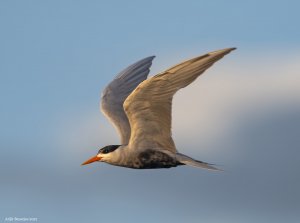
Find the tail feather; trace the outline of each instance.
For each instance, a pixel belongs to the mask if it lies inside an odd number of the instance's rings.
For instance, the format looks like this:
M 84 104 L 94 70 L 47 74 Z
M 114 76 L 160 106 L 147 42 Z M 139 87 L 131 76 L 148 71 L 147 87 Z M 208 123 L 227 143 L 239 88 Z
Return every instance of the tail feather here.
M 209 170 L 222 171 L 222 170 L 215 167 L 211 164 L 201 161 L 195 160 L 190 157 L 187 156 L 183 154 L 177 153 L 176 156 L 177 160 L 181 163 L 187 165 L 195 167 L 209 169 Z

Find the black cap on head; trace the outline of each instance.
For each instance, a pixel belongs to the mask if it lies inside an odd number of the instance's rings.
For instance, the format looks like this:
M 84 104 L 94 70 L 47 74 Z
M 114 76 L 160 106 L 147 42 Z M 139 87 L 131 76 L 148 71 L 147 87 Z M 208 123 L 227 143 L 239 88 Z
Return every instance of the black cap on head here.
M 107 146 L 106 146 L 102 148 L 98 151 L 98 155 L 99 153 L 106 154 L 112 152 L 121 146 L 119 145 L 109 145 Z

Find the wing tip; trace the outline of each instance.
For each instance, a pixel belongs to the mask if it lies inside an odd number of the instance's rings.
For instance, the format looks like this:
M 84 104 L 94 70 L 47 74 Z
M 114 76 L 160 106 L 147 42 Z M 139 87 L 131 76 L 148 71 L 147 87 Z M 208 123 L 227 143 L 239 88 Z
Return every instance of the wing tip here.
M 235 50 L 238 48 L 234 47 L 230 47 L 232 48 L 227 48 L 219 50 L 213 51 L 207 54 L 212 55 L 216 55 L 223 54 L 224 55 L 230 53 L 230 52 Z
M 153 55 L 151 56 L 149 56 L 142 59 L 133 64 L 132 65 L 132 66 L 137 65 L 146 64 L 150 64 L 150 66 L 151 66 L 153 59 L 157 56 Z
M 144 58 L 144 60 L 150 60 L 151 61 L 157 56 L 153 55 L 151 56 L 147 56 L 149 57 Z

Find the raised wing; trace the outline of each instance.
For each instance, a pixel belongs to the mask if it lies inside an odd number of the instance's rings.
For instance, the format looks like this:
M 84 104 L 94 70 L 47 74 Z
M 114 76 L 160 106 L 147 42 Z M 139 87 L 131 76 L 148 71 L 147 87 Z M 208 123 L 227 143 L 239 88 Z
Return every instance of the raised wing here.
M 115 78 L 104 90 L 102 95 L 101 110 L 112 123 L 117 130 L 121 138 L 121 142 L 123 145 L 128 144 L 130 136 L 131 129 L 126 115 L 123 108 L 123 104 L 125 100 L 128 96 L 140 83 L 146 79 L 149 73 L 149 69 L 152 63 L 154 56 L 152 56 L 141 60 L 133 64 L 118 74 Z
M 228 48 L 203 55 L 183 62 L 141 83 L 128 97 L 124 103 L 124 108 L 130 123 L 131 129 L 131 135 L 129 143 L 129 147 L 135 149 L 159 148 L 168 150 L 172 152 L 176 152 L 176 148 L 171 135 L 171 111 L 173 95 L 180 89 L 185 87 L 194 81 L 202 73 L 216 62 L 235 48 Z

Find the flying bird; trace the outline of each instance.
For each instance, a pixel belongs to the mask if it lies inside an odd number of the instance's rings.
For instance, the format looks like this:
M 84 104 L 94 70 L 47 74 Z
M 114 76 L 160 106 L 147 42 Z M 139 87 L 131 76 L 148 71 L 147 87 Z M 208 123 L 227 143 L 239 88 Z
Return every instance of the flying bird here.
M 186 165 L 214 170 L 219 170 L 211 164 L 194 159 L 177 151 L 171 132 L 171 119 L 172 99 L 175 93 L 180 89 L 189 85 L 201 74 L 224 56 L 236 48 L 227 48 L 202 55 L 178 64 L 170 68 L 165 71 L 147 79 L 154 56 L 148 57 L 137 62 L 127 68 L 118 74 L 115 78 L 103 91 L 101 103 L 101 109 L 104 114 L 115 127 L 120 135 L 121 141 L 121 145 L 109 145 L 102 148 L 98 151 L 97 155 L 84 162 L 83 165 L 98 161 L 118 166 L 137 169 L 167 168 L 174 167 L 181 165 Z

